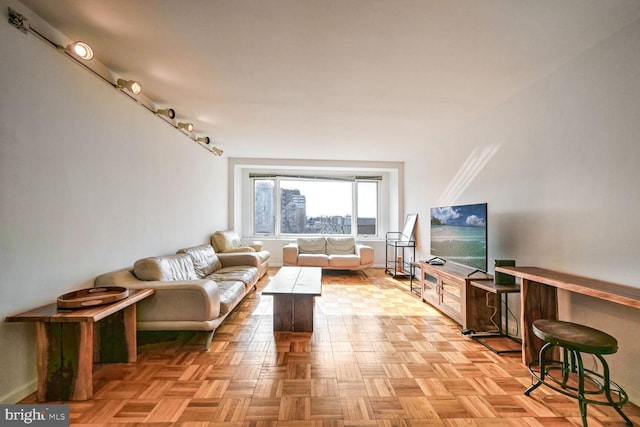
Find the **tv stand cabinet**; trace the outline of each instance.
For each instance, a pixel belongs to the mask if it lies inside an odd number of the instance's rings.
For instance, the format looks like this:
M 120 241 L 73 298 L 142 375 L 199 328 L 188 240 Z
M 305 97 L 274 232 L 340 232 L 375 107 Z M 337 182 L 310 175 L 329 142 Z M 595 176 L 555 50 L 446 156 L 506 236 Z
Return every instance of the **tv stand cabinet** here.
M 477 331 L 493 330 L 496 326 L 491 323 L 491 319 L 494 314 L 494 307 L 498 307 L 498 313 L 493 317 L 500 322 L 499 311 L 500 304 L 495 294 L 486 291 L 470 284 L 471 281 L 494 280 L 491 276 L 476 270 L 456 264 L 447 263 L 443 265 L 432 265 L 426 262 L 418 262 L 413 264 L 419 272 L 417 276 L 420 288 L 421 299 L 446 315 L 465 328 Z

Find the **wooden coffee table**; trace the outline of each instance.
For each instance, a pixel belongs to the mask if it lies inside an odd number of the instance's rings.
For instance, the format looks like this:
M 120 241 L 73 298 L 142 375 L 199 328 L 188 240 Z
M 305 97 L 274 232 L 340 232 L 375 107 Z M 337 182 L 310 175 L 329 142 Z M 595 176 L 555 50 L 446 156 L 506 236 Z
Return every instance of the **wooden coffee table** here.
M 322 271 L 320 267 L 282 267 L 262 291 L 262 295 L 273 295 L 274 299 L 273 308 L 273 326 L 275 331 L 313 332 L 313 322 L 314 296 L 321 296 L 322 286 L 321 282 L 322 276 Z
M 71 310 L 61 310 L 53 303 L 6 318 L 5 322 L 36 322 L 38 356 L 37 360 L 38 380 L 37 401 L 46 401 L 87 400 L 93 396 L 93 362 L 135 362 L 137 357 L 136 338 L 136 303 L 154 293 L 153 289 L 129 290 L 129 296 L 119 301 L 103 305 Z M 96 324 L 97 333 L 93 333 Z

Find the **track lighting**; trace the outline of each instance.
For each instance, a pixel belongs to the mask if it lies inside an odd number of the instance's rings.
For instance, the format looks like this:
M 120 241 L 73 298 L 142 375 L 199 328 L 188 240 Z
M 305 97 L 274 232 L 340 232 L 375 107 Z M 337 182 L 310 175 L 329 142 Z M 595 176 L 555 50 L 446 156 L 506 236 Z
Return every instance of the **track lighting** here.
M 64 54 L 81 66 L 109 84 L 118 89 L 125 89 L 134 95 L 140 95 L 143 91 L 140 83 L 134 80 L 127 80 L 118 78 L 114 85 L 111 71 L 98 61 L 91 63 L 86 63 L 82 61 L 89 61 L 94 58 L 94 53 L 92 48 L 86 42 L 80 41 L 76 41 L 66 46 L 59 44 L 30 25 L 26 17 L 9 7 L 8 10 L 8 23 L 23 33 L 32 33 L 62 54 Z M 155 106 L 144 97 L 138 98 L 129 97 L 140 105 L 156 115 L 163 115 L 172 120 L 176 118 L 176 113 L 174 109 L 170 108 L 155 110 Z M 218 156 L 223 155 L 223 150 L 217 147 L 211 145 L 211 139 L 207 136 L 195 137 L 191 135 L 186 135 L 191 139 L 201 144 L 204 148 Z M 176 127 L 172 122 L 166 121 L 177 129 L 191 133 L 194 129 L 193 123 L 185 122 L 179 122 Z
M 176 115 L 176 113 L 174 109 L 169 108 L 167 109 L 161 109 L 156 111 L 155 114 L 158 115 L 163 115 L 167 116 L 170 119 L 174 119 Z
M 86 43 L 82 41 L 77 41 L 67 47 L 67 51 L 70 51 L 80 58 L 87 61 L 93 59 L 94 55 L 92 48 Z
M 26 34 L 30 30 L 34 31 L 30 26 L 27 19 L 21 14 L 17 12 L 10 7 L 9 6 L 8 11 L 9 18 L 8 22 L 16 28 L 22 32 Z
M 197 142 L 201 142 L 208 146 L 211 142 L 211 139 L 207 136 L 200 136 L 202 137 L 192 138 Z M 210 148 L 208 147 L 204 147 L 207 148 L 213 153 L 217 156 L 221 156 L 223 154 L 223 150 L 215 146 L 211 146 Z
M 192 123 L 184 122 L 180 122 L 177 124 L 177 128 L 185 130 L 188 132 L 192 132 L 194 128 L 194 126 Z
M 128 90 L 135 95 L 139 95 L 142 91 L 142 88 L 139 82 L 132 80 L 117 79 L 117 87 L 119 88 L 123 88 Z

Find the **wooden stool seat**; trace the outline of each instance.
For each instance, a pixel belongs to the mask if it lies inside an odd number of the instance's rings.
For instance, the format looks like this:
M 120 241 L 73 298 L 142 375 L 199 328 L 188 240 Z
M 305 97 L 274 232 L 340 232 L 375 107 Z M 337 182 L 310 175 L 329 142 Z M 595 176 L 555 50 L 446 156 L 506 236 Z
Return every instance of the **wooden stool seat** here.
M 532 326 L 534 334 L 544 341 L 569 349 L 578 351 L 583 353 L 598 354 L 613 354 L 617 352 L 618 346 L 617 340 L 611 335 L 590 327 L 565 321 L 540 319 L 533 322 Z
M 618 346 L 617 340 L 610 335 L 591 327 L 564 321 L 539 319 L 532 323 L 533 333 L 545 342 L 540 350 L 538 360 L 529 363 L 529 371 L 536 382 L 523 392 L 527 396 L 538 387 L 543 384 L 560 393 L 578 400 L 583 426 L 587 427 L 587 403 L 612 406 L 629 426 L 633 425 L 629 418 L 620 409 L 628 400 L 628 395 L 622 388 L 610 379 L 609 367 L 603 355 L 616 353 Z M 582 358 L 582 353 L 593 355 L 600 363 L 601 372 L 585 368 Z M 561 349 L 562 357 L 557 359 L 557 349 Z

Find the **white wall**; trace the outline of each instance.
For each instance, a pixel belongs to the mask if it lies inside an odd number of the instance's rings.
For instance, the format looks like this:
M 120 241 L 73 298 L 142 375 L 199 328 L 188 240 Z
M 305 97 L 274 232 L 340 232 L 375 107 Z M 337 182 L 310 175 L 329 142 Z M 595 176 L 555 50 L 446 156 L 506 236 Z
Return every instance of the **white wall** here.
M 140 257 L 176 252 L 181 247 L 204 243 L 216 229 L 225 229 L 227 224 L 226 159 L 216 157 L 119 92 L 31 34 L 25 35 L 4 21 L 0 26 L 0 164 L 0 318 L 53 301 L 60 294 L 91 285 L 94 277 L 100 273 L 130 265 Z M 34 324 L 0 323 L 0 402 L 13 403 L 35 389 L 36 341 Z M 7 4 L 0 0 L 0 7 L 6 12 Z
M 640 222 L 638 218 L 640 191 L 638 187 L 640 152 L 640 21 L 589 49 L 494 110 L 479 118 L 467 127 L 432 145 L 419 162 L 407 161 L 407 211 L 418 211 L 422 218 L 428 218 L 430 207 L 442 204 L 488 202 L 489 251 L 490 267 L 495 259 L 516 259 L 518 265 L 535 265 L 640 288 Z M 580 322 L 609 332 L 619 339 L 619 352 L 609 357 L 613 377 L 631 394 L 633 402 L 640 403 L 640 373 L 638 369 L 640 310 L 581 296 L 561 293 L 560 319 Z M 467 186 L 454 199 L 444 197 L 451 183 L 463 166 L 469 179 L 460 181 Z M 429 240 L 428 221 L 423 220 L 419 232 L 423 257 L 428 256 Z
M 6 23 L 0 26 L 0 221 L 0 317 L 45 303 L 70 290 L 87 286 L 98 273 L 125 266 L 144 256 L 173 252 L 180 247 L 201 243 L 215 230 L 227 228 L 227 159 L 214 157 L 140 107 L 32 36 L 23 34 Z M 515 258 L 519 265 L 536 265 L 640 287 L 640 225 L 635 216 L 640 203 L 637 166 L 640 155 L 640 50 L 640 26 L 639 22 L 601 42 L 465 128 L 441 140 L 425 139 L 423 152 L 413 143 L 410 150 L 401 149 L 401 141 L 393 141 L 394 158 L 360 147 L 349 148 L 357 159 L 405 161 L 405 212 L 418 212 L 421 259 L 429 255 L 429 208 L 442 203 L 489 203 L 489 258 Z M 591 325 L 616 335 L 620 342 L 620 351 L 609 358 L 615 379 L 632 394 L 634 403 L 640 403 L 640 374 L 636 368 L 640 345 L 637 339 L 640 311 L 580 296 L 562 294 L 560 317 Z M 1 323 L 0 328 L 0 366 L 11 366 L 0 373 L 0 402 L 12 403 L 35 389 L 35 330 L 32 325 Z M 275 157 L 307 158 L 316 147 L 301 147 L 298 153 L 280 153 L 273 147 Z M 12 0 L 0 0 L 3 11 Z M 458 175 L 460 186 L 449 186 Z M 457 175 L 464 165 L 466 174 Z

